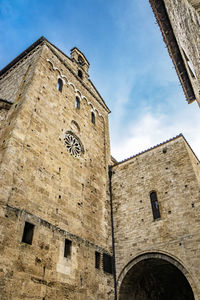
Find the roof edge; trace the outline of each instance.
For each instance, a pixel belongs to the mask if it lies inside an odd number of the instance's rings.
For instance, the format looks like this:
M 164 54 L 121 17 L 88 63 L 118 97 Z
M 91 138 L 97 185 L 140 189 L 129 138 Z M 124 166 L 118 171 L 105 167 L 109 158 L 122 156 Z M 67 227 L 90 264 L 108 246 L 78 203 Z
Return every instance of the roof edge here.
M 154 146 L 149 148 L 134 155 L 119 162 L 118 162 L 112 166 L 114 167 L 118 165 L 126 162 L 134 158 L 143 154 L 152 150 L 168 143 L 172 141 L 182 137 L 184 140 L 189 146 L 191 148 L 190 146 L 184 137 L 182 133 L 180 133 L 180 134 L 174 137 Z
M 200 164 L 200 160 L 199 159 L 193 150 L 189 143 L 185 138 L 183 135 L 183 138 L 185 142 L 195 157 Z
M 185 95 L 186 99 L 189 104 L 196 100 L 196 98 L 191 81 L 188 74 L 177 40 L 173 30 L 165 4 L 163 0 L 149 0 L 151 6 L 155 17 L 158 24 L 164 41 L 167 47 L 170 56 L 174 65 Z
M 16 64 L 20 60 L 33 50 L 35 48 L 39 45 L 44 43 L 44 42 L 53 47 L 61 53 L 66 57 L 71 60 L 71 58 L 61 50 L 53 44 L 47 40 L 43 35 L 30 46 L 21 53 L 7 65 L 2 69 L 0 71 L 0 77 Z M 108 112 L 109 113 L 111 112 L 104 100 L 94 85 L 90 79 L 88 79 L 97 93 L 101 100 L 102 100 L 103 104 Z M 84 54 L 76 47 L 75 47 L 71 49 L 71 50 L 76 48 L 83 56 Z
M 75 45 L 71 50 L 70 48 L 70 52 L 71 52 L 76 49 L 76 51 L 77 49 L 79 53 L 80 51 L 80 53 L 84 58 L 88 64 L 89 66 L 90 64 L 83 52 L 77 47 Z
M 43 36 L 42 36 L 37 40 L 30 46 L 21 53 L 7 65 L 2 69 L 0 71 L 0 76 L 2 75 L 6 72 L 13 66 L 21 59 L 34 49 L 36 47 L 41 44 L 45 41 L 48 42 L 48 40 Z
M 88 78 L 88 82 L 89 81 L 96 92 L 98 96 L 99 96 L 103 103 L 102 104 L 102 105 L 107 111 L 109 113 L 111 112 L 110 109 L 109 109 L 101 95 L 96 88 L 92 81 Z M 52 47 L 53 47 L 58 51 L 64 55 L 66 57 L 71 60 L 71 58 L 69 57 L 57 47 L 53 44 L 48 41 L 47 40 L 48 44 L 49 42 L 50 48 L 53 52 L 55 55 L 55 53 Z M 72 69 L 67 66 L 66 65 L 64 61 L 63 63 L 63 59 L 60 57 L 61 56 L 57 54 L 57 56 L 62 63 L 74 74 L 72 70 Z M 85 83 L 77 77 L 77 78 L 86 89 L 88 90 L 87 84 L 86 86 Z M 94 96 L 94 93 L 90 91 L 90 92 L 97 100 L 97 98 L 98 97 Z

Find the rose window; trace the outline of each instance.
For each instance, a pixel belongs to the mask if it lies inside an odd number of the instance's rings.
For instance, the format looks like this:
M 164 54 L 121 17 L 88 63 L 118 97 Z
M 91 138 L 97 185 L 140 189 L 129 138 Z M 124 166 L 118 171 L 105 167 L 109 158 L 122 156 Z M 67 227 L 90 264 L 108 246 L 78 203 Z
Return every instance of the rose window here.
M 83 147 L 81 142 L 78 137 L 77 137 L 71 132 L 66 132 L 64 140 L 65 140 L 65 144 L 68 151 L 72 156 L 76 157 L 80 157 L 83 152 Z

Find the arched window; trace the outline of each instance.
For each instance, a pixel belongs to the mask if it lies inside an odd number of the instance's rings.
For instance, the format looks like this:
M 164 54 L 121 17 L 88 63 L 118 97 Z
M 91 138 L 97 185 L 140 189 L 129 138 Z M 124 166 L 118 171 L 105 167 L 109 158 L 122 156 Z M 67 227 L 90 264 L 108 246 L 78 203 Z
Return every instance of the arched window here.
M 76 109 L 80 109 L 80 101 L 79 97 L 76 97 L 75 102 L 75 107 Z
M 94 112 L 91 112 L 91 121 L 94 125 L 95 123 L 95 116 Z
M 74 120 L 73 121 L 72 119 L 71 124 L 76 132 L 80 132 L 80 127 L 78 123 Z
M 78 70 L 78 76 L 82 79 L 83 78 L 83 74 L 81 70 Z
M 85 64 L 84 63 L 83 59 L 81 55 L 79 55 L 78 58 L 78 63 L 81 65 Z
M 159 218 L 161 217 L 160 214 L 159 206 L 157 197 L 157 193 L 154 191 L 153 190 L 150 194 L 150 198 L 151 202 L 152 210 L 154 220 Z
M 57 90 L 61 92 L 62 92 L 63 87 L 63 83 L 62 79 L 59 78 L 57 82 Z

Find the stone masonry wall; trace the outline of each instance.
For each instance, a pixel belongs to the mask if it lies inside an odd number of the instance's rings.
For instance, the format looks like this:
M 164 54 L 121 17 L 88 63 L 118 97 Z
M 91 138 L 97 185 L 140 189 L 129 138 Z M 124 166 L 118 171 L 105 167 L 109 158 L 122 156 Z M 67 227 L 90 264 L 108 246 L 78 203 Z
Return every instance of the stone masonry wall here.
M 20 112 L 24 98 L 31 83 L 34 75 L 35 66 L 39 57 L 40 53 L 40 46 L 33 51 L 24 59 L 14 66 L 9 70 L 1 76 L 0 81 L 0 164 L 1 164 L 4 154 L 7 148 L 11 133 L 15 126 L 15 121 L 19 112 Z
M 96 300 L 113 299 L 113 275 L 103 272 L 102 267 L 96 270 L 94 262 L 96 250 L 101 254 L 101 263 L 103 252 L 112 255 L 111 239 L 110 208 L 108 189 L 108 166 L 110 159 L 108 124 L 108 110 L 96 91 L 95 98 L 90 91 L 91 83 L 85 79 L 85 85 L 64 65 L 61 59 L 50 50 L 52 46 L 44 44 L 31 81 L 19 105 L 18 112 L 14 113 L 15 106 L 11 108 L 13 117 L 10 121 L 14 124 L 8 135 L 3 147 L 4 151 L 1 166 L 1 222 L 0 228 L 2 233 L 1 238 L 0 261 L 2 276 L 1 285 L 2 299 L 61 299 L 72 299 L 77 300 L 92 299 Z M 76 134 L 83 144 L 84 152 L 80 158 L 75 158 L 67 151 L 64 140 L 65 134 L 69 130 Z M 35 225 L 32 245 L 28 245 L 21 242 L 25 220 Z M 72 253 L 70 259 L 63 257 L 64 242 L 66 238 L 72 241 Z M 64 82 L 62 93 L 57 90 L 57 79 L 61 77 Z M 78 95 L 81 101 L 79 110 L 75 108 L 75 99 Z M 95 112 L 95 125 L 91 121 L 91 111 Z M 15 291 L 10 287 L 15 285 Z
M 64 230 L 24 211 L 9 207 L 1 210 L 1 222 L 5 226 L 1 226 L 1 243 L 0 250 L 1 254 L 0 273 L 0 300 L 21 299 L 72 299 L 76 300 L 95 299 L 112 299 L 112 275 L 105 275 L 102 269 L 102 256 L 105 250 L 79 237 L 75 236 Z M 25 220 L 35 225 L 32 245 L 27 244 L 22 242 L 22 238 Z M 71 255 L 68 258 L 64 257 L 64 242 L 66 238 L 72 241 Z M 95 268 L 94 250 L 101 253 L 101 266 L 99 270 Z
M 30 53 L 17 63 L 1 76 L 0 81 L 0 99 L 2 99 L 12 103 L 18 101 L 24 88 L 27 83 L 28 77 L 31 71 L 31 67 L 34 67 L 38 59 L 38 55 L 40 54 L 40 46 L 37 47 L 37 48 L 30 52 Z
M 176 138 L 119 164 L 113 167 L 112 183 L 115 245 L 117 273 L 117 278 L 119 286 L 124 275 L 123 270 L 128 264 L 142 254 L 151 253 L 162 253 L 174 258 L 182 264 L 187 271 L 189 280 L 195 294 L 196 299 L 200 299 L 199 283 L 200 273 L 199 263 L 200 257 L 199 239 L 200 221 L 200 191 L 199 178 L 197 178 L 197 169 L 199 169 L 199 163 L 181 135 Z M 150 192 L 154 190 L 157 192 L 158 201 L 161 215 L 160 219 L 154 220 L 150 200 Z M 193 161 L 190 160 L 193 154 Z
M 200 16 L 198 12 L 191 4 L 188 0 L 177 0 L 173 1 L 169 0 L 164 0 L 165 4 L 170 20 L 172 26 L 183 57 L 185 61 L 185 64 L 188 70 L 188 74 L 190 75 L 191 82 L 193 86 L 196 98 L 200 106 L 199 90 L 200 76 L 200 59 L 199 61 L 200 53 L 200 35 L 199 31 L 200 25 Z M 187 62 L 182 49 L 184 50 L 189 60 L 191 61 L 195 71 L 196 78 L 193 78 L 190 73 Z
M 187 148 L 190 159 L 193 166 L 194 171 L 196 175 L 196 178 L 199 184 L 200 184 L 200 163 L 197 157 L 194 153 L 190 146 L 188 146 L 190 145 L 186 143 L 186 148 Z
M 77 81 L 81 82 L 81 86 L 84 86 L 85 90 L 86 88 L 90 94 L 91 95 L 97 100 L 95 101 L 102 103 L 103 107 L 107 108 L 108 109 L 105 103 L 96 89 L 89 77 L 89 75 L 86 71 L 84 67 L 83 67 L 79 64 L 76 63 L 76 61 L 72 60 L 58 49 L 52 46 L 49 46 L 53 54 L 59 58 L 59 61 L 62 62 L 62 66 L 61 71 L 62 71 L 64 66 L 66 65 L 71 74 L 72 74 L 76 77 Z M 83 74 L 83 78 L 81 80 L 77 75 L 79 69 L 81 70 Z

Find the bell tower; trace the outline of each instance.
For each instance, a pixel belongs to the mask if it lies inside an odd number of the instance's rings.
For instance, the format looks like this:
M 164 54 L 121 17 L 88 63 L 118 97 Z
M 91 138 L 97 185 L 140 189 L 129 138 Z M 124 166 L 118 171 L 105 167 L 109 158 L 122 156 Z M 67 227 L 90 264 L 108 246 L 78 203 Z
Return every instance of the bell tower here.
M 90 65 L 84 54 L 76 47 L 75 47 L 71 49 L 71 59 L 74 63 L 76 66 L 78 70 L 77 72 L 78 72 L 79 77 L 81 77 L 81 72 L 82 74 L 84 73 L 87 77 L 88 75 L 89 65 Z

